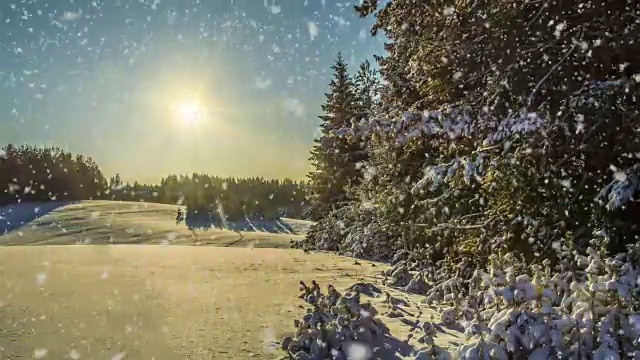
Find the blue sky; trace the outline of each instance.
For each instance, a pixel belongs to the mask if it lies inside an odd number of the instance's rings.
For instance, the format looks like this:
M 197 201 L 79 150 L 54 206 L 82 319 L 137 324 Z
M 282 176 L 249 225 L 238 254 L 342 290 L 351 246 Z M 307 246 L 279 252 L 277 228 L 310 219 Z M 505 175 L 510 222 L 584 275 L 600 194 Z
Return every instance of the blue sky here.
M 382 39 L 369 36 L 370 19 L 359 19 L 352 6 L 358 1 L 306 0 L 7 0 L 0 4 L 0 143 L 55 145 L 93 157 L 108 177 L 117 172 L 125 179 L 153 182 L 170 173 L 204 172 L 224 176 L 303 177 L 309 169 L 308 151 L 313 142 L 335 55 L 339 50 L 354 68 L 362 61 L 382 52 Z M 198 122 L 186 125 L 177 109 L 185 102 L 198 104 Z

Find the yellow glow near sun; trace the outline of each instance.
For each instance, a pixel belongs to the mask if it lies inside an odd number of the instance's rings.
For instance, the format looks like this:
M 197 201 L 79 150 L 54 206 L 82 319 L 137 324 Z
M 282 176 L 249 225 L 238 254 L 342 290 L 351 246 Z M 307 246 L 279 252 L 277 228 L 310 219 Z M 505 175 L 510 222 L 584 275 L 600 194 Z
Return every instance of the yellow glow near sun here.
M 203 108 L 201 104 L 197 101 L 192 99 L 186 99 L 181 101 L 175 106 L 176 114 L 181 122 L 186 125 L 191 126 L 196 125 L 201 119 L 203 115 Z

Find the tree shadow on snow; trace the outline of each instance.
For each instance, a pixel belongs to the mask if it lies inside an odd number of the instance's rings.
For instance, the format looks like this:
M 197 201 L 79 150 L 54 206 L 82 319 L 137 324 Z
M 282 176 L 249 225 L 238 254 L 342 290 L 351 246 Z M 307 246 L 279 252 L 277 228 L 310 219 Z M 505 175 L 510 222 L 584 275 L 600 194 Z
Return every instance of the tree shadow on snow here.
M 5 235 L 12 231 L 16 230 L 41 217 L 48 214 L 61 207 L 71 204 L 71 202 L 26 202 L 24 203 L 20 203 L 8 205 L 0 207 L 0 235 Z
M 293 228 L 288 224 L 278 219 L 267 219 L 256 217 L 250 218 L 248 217 L 242 220 L 227 221 L 226 227 L 228 230 L 248 232 L 250 231 L 257 232 L 262 232 L 282 234 L 294 234 Z
M 191 230 L 199 230 L 206 231 L 213 228 L 222 229 L 238 232 L 263 232 L 281 234 L 294 234 L 294 231 L 290 225 L 278 219 L 267 219 L 256 217 L 248 217 L 244 219 L 231 221 L 222 218 L 216 211 L 208 210 L 201 210 L 199 211 L 187 211 L 184 215 L 184 221 L 186 226 Z
M 393 336 L 390 329 L 380 318 L 375 318 L 374 322 L 376 326 L 380 331 L 374 338 L 370 344 L 360 343 L 360 345 L 362 347 L 370 347 L 369 349 L 372 353 L 371 359 L 377 359 L 384 360 L 388 359 L 397 360 L 403 359 L 409 356 L 415 352 L 414 346 Z M 343 345 L 343 349 L 354 344 L 358 345 L 359 341 L 354 341 L 350 344 L 348 343 Z
M 388 359 L 399 360 L 407 357 L 411 355 L 415 350 L 413 346 L 406 342 L 398 339 L 386 333 L 382 342 L 374 345 L 379 348 L 374 353 L 374 359 L 379 359 L 384 360 Z
M 458 333 L 464 333 L 465 330 L 463 326 L 459 324 L 447 325 L 440 323 L 435 323 L 433 324 L 437 331 L 445 334 L 454 336 L 457 334 L 448 332 L 443 328 L 454 331 Z

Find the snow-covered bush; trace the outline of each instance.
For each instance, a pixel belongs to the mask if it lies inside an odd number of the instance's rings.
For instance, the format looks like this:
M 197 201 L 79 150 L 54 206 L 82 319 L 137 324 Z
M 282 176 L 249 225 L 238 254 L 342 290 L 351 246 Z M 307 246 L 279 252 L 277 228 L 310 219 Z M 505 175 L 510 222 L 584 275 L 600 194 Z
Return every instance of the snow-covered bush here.
M 511 253 L 491 255 L 486 266 L 476 269 L 470 277 L 453 276 L 437 282 L 425 292 L 424 302 L 441 306 L 440 326 L 462 326 L 469 341 L 451 352 L 434 344 L 436 323 L 422 322 L 423 335 L 417 339 L 423 346 L 415 354 L 415 359 L 547 359 L 551 358 L 574 359 L 607 359 L 640 358 L 640 265 L 637 246 L 630 246 L 628 252 L 606 257 L 606 238 L 599 237 L 592 241 L 592 246 L 583 253 L 576 249 L 570 237 L 554 245 L 557 254 L 555 263 L 547 259 L 528 266 L 519 255 Z M 330 285 L 324 295 L 314 281 L 311 287 L 302 284 L 303 299 L 313 306 L 303 320 L 304 326 L 296 322 L 297 336 L 282 343 L 294 357 L 295 353 L 301 351 L 308 355 L 295 357 L 306 359 L 334 359 L 345 355 L 340 345 L 325 345 L 339 343 L 338 332 L 347 341 L 370 341 L 384 325 L 375 319 L 375 311 L 370 304 L 360 304 L 361 283 L 354 287 L 353 292 L 342 297 Z M 395 265 L 385 273 L 388 285 L 401 285 L 421 278 L 425 272 L 407 271 L 410 256 L 406 251 L 399 251 L 394 257 Z M 363 335 L 353 328 L 367 328 Z M 319 345 L 311 345 L 323 334 Z M 462 272 L 464 265 L 457 269 Z
M 451 355 L 458 359 L 480 359 L 493 352 L 492 359 L 520 358 L 539 359 L 557 358 L 570 359 L 592 358 L 604 359 L 640 358 L 640 287 L 638 280 L 640 273 L 640 264 L 632 261 L 626 253 L 606 258 L 601 252 L 589 247 L 585 256 L 565 245 L 558 248 L 560 261 L 554 267 L 549 259 L 523 269 L 521 264 L 513 254 L 491 256 L 488 266 L 482 270 L 476 270 L 472 278 L 463 284 L 469 288 L 467 296 L 459 291 L 460 280 L 452 279 L 439 284 L 428 293 L 427 300 L 452 304 L 442 312 L 441 322 L 448 324 L 457 321 L 463 326 L 471 342 L 461 347 Z
M 431 289 L 431 284 L 427 282 L 423 273 L 419 273 L 413 277 L 405 287 L 404 290 L 407 292 L 417 294 L 425 294 Z
M 385 271 L 382 271 L 383 278 L 383 284 L 392 287 L 411 293 L 424 295 L 431 289 L 431 285 L 426 279 L 430 277 L 425 270 L 425 261 L 427 258 L 424 253 L 405 250 L 398 250 L 391 259 L 392 266 Z
M 314 280 L 309 287 L 301 280 L 300 285 L 301 297 L 308 305 L 306 313 L 301 320 L 294 320 L 295 332 L 293 336 L 286 337 L 280 345 L 287 354 L 286 358 L 299 360 L 310 359 L 318 360 L 331 359 L 353 359 L 356 353 L 362 358 L 385 358 L 384 351 L 388 351 L 386 344 L 392 340 L 388 329 L 381 321 L 376 318 L 377 312 L 370 302 L 361 303 L 361 294 L 368 293 L 370 284 L 356 284 L 351 287 L 351 291 L 344 294 L 339 293 L 332 285 L 328 285 L 325 294 L 321 291 L 320 287 Z
M 435 344 L 433 337 L 437 335 L 437 330 L 431 322 L 426 321 L 422 324 L 423 336 L 418 339 L 419 342 L 427 346 L 418 352 L 415 358 L 417 360 L 449 360 L 452 358 L 450 353 L 445 349 Z
M 335 251 L 339 251 L 344 239 L 349 235 L 355 224 L 356 218 L 353 214 L 355 209 L 351 206 L 346 206 L 336 210 L 332 211 L 325 217 L 321 219 L 312 225 L 309 230 L 306 237 L 301 241 L 294 243 L 294 247 L 306 250 Z
M 376 208 L 371 206 L 356 203 L 331 212 L 328 216 L 314 224 L 311 228 L 305 239 L 294 244 L 294 247 L 312 250 L 335 251 L 348 256 L 383 261 L 390 260 L 390 256 L 402 247 L 397 237 L 382 226 L 379 221 L 380 217 Z
M 401 246 L 397 240 L 386 231 L 378 221 L 379 216 L 376 210 L 373 206 L 363 205 L 359 205 L 352 215 L 354 218 L 352 225 L 348 230 L 347 234 L 340 246 L 340 252 L 348 256 L 378 260 L 389 260 L 389 254 L 393 254 Z
M 313 224 L 310 228 L 305 238 L 299 241 L 292 241 L 292 247 L 305 250 L 334 251 L 338 251 L 341 241 L 344 237 L 344 221 L 340 222 L 335 217 L 329 216 Z

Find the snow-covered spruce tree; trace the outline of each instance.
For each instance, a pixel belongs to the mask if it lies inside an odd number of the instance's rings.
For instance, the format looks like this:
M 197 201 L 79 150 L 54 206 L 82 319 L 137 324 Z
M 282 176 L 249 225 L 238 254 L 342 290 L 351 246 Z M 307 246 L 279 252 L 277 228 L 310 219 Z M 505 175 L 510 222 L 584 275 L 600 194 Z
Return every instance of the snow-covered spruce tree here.
M 345 128 L 350 128 L 358 113 L 357 101 L 353 82 L 348 73 L 347 64 L 339 53 L 336 62 L 332 67 L 334 74 L 329 86 L 330 90 L 326 95 L 326 102 L 322 105 L 323 115 L 319 118 L 323 121 L 320 125 L 321 134 L 312 150 L 310 159 L 315 170 L 309 174 L 309 184 L 311 205 L 310 218 L 314 220 L 321 219 L 332 211 L 337 209 L 346 204 L 349 199 L 346 188 L 356 185 L 361 177 L 358 166 L 366 158 L 366 154 L 360 142 L 354 138 L 343 136 L 339 130 Z
M 454 263 L 464 259 L 481 264 L 488 254 L 500 248 L 527 254 L 530 260 L 542 254 L 548 254 L 553 241 L 567 232 L 573 233 L 578 247 L 584 247 L 593 231 L 611 222 L 616 213 L 603 207 L 595 200 L 601 188 L 611 181 L 610 165 L 623 170 L 632 167 L 640 150 L 638 140 L 631 136 L 639 126 L 636 74 L 640 61 L 631 55 L 637 48 L 637 23 L 630 14 L 637 12 L 637 4 L 623 2 L 531 3 L 508 4 L 496 1 L 468 3 L 433 3 L 410 0 L 392 0 L 376 12 L 376 1 L 365 1 L 359 9 L 364 14 L 377 12 L 375 30 L 383 30 L 391 40 L 380 63 L 385 83 L 382 98 L 390 122 L 370 121 L 366 125 L 377 129 L 366 135 L 369 159 L 364 170 L 364 179 L 356 191 L 359 202 L 375 208 L 383 217 L 376 220 L 385 233 L 400 237 L 405 248 L 428 248 L 433 262 L 446 259 Z M 636 236 L 612 234 L 611 251 L 618 251 Z M 599 8 L 606 8 L 619 19 L 602 19 Z M 393 109 L 421 110 L 399 115 Z M 428 105 L 439 111 L 423 112 Z M 468 36 L 478 30 L 485 36 Z
M 384 213 L 402 213 L 398 220 L 384 226 L 400 229 L 415 246 L 436 247 L 437 258 L 477 257 L 479 262 L 486 257 L 487 250 L 501 247 L 534 256 L 547 252 L 554 239 L 569 231 L 573 232 L 579 247 L 583 246 L 593 230 L 600 227 L 603 218 L 592 216 L 598 205 L 594 200 L 600 189 L 611 180 L 610 165 L 623 169 L 633 165 L 638 143 L 631 135 L 638 125 L 636 73 L 640 72 L 640 60 L 632 55 L 638 50 L 638 3 L 622 1 L 605 2 L 583 1 L 564 3 L 487 1 L 483 2 L 428 2 L 413 0 L 391 0 L 379 6 L 378 1 L 363 1 L 356 9 L 364 16 L 375 14 L 376 20 L 372 32 L 383 31 L 388 39 L 387 54 L 379 59 L 381 73 L 386 83 L 381 96 L 389 119 L 398 119 L 395 109 L 417 111 L 394 123 L 395 137 L 380 136 L 376 146 L 371 146 L 368 172 L 376 175 L 368 191 Z M 456 123 L 463 131 L 435 133 L 421 130 L 424 109 L 437 109 L 448 115 L 453 108 L 473 123 L 467 124 L 461 119 Z M 524 124 L 536 127 L 538 131 L 506 137 L 500 134 Z M 448 181 L 431 188 L 430 178 L 444 178 Z M 429 184 L 428 191 L 413 190 L 418 183 Z M 612 240 L 609 245 L 618 249 L 627 241 Z M 482 164 L 479 177 L 469 170 Z M 430 175 L 423 182 L 423 171 Z M 600 151 L 605 146 L 613 151 Z
M 376 102 L 375 91 L 377 81 L 375 72 L 365 63 L 361 68 L 355 82 L 348 76 L 347 65 L 340 55 L 333 67 L 334 72 L 326 102 L 322 108 L 325 113 L 321 127 L 321 134 L 312 150 L 311 160 L 316 170 L 309 175 L 309 183 L 311 206 L 310 217 L 318 221 L 310 230 L 305 240 L 298 245 L 308 249 L 329 250 L 337 251 L 341 249 L 340 242 L 346 238 L 355 225 L 361 224 L 361 219 L 373 219 L 371 210 L 357 203 L 355 191 L 360 185 L 363 175 L 361 170 L 368 157 L 366 148 L 369 139 L 356 129 L 369 123 L 371 114 L 375 111 Z M 367 253 L 374 253 L 376 246 L 365 246 L 353 254 L 362 257 Z M 363 237 L 377 238 L 370 228 L 358 232 L 357 240 Z
M 636 93 L 638 85 L 632 80 L 592 84 L 568 99 L 563 106 L 566 116 L 559 118 L 545 118 L 535 113 L 519 113 L 503 119 L 481 112 L 473 117 L 465 110 L 450 108 L 440 112 L 407 115 L 400 126 L 405 128 L 396 135 L 396 143 L 410 141 L 412 137 L 431 140 L 433 147 L 422 167 L 424 174 L 421 180 L 412 181 L 413 210 L 406 214 L 416 214 L 413 225 L 428 245 L 440 247 L 444 251 L 481 259 L 500 248 L 528 255 L 529 261 L 542 254 L 549 256 L 552 242 L 567 232 L 573 233 L 580 247 L 584 248 L 591 233 L 603 224 L 591 219 L 599 206 L 597 200 L 600 189 L 611 180 L 610 164 L 623 164 L 628 167 L 638 160 L 628 156 L 640 152 L 639 141 L 624 136 L 640 126 Z M 635 238 L 633 234 L 613 239 L 609 244 L 611 251 L 618 251 Z M 609 147 L 606 152 L 598 150 L 603 143 Z M 372 165 L 377 158 L 372 154 Z
M 404 241 L 407 237 L 403 232 L 407 227 L 394 225 L 402 222 L 402 211 L 389 211 L 385 204 L 400 198 L 396 195 L 396 191 L 393 187 L 381 188 L 376 187 L 377 178 L 375 172 L 368 163 L 363 163 L 361 167 L 364 171 L 359 185 L 351 189 L 350 193 L 352 197 L 351 201 L 341 208 L 330 213 L 313 227 L 303 244 L 298 244 L 308 249 L 327 250 L 339 251 L 347 255 L 379 260 L 389 260 L 398 249 L 408 248 Z M 380 137 L 388 138 L 390 136 L 388 123 L 377 119 L 365 120 L 351 126 L 339 129 L 335 132 L 340 136 L 362 140 L 367 146 L 367 152 L 374 152 L 378 150 L 377 144 L 381 144 Z
M 363 120 L 369 121 L 375 118 L 380 112 L 380 99 L 379 95 L 380 89 L 380 81 L 378 71 L 372 68 L 369 61 L 365 60 L 360 66 L 353 80 L 357 104 L 359 112 L 357 118 L 359 123 Z
M 563 102 L 564 117 L 544 117 L 536 113 L 519 112 L 502 119 L 489 112 L 453 107 L 421 113 L 406 113 L 401 118 L 386 124 L 379 121 L 344 130 L 345 135 L 351 131 L 370 138 L 370 159 L 364 169 L 364 178 L 357 192 L 359 204 L 351 205 L 351 212 L 365 208 L 375 209 L 376 217 L 362 217 L 341 228 L 341 234 L 350 240 L 344 247 L 357 248 L 358 238 L 367 232 L 367 219 L 374 219 L 377 232 L 395 236 L 397 244 L 409 250 L 428 249 L 432 263 L 445 258 L 454 265 L 464 259 L 471 265 L 485 261 L 488 255 L 501 249 L 528 255 L 528 262 L 540 255 L 552 256 L 551 243 L 568 232 L 573 232 L 579 247 L 585 248 L 588 236 L 603 224 L 592 216 L 600 206 L 597 200 L 600 189 L 610 181 L 609 163 L 630 165 L 637 161 L 628 155 L 640 153 L 639 142 L 632 138 L 624 142 L 622 134 L 632 133 L 640 124 L 637 112 L 637 84 L 631 79 L 590 84 Z M 633 239 L 632 234 L 622 239 L 617 237 L 608 244 L 615 251 Z M 418 166 L 411 167 L 418 153 L 425 157 Z M 600 144 L 608 144 L 609 152 L 599 151 Z
M 387 40 L 386 53 L 379 58 L 380 73 L 388 85 L 383 94 L 384 105 L 393 105 L 402 110 L 436 109 L 444 104 L 469 105 L 478 108 L 487 106 L 503 117 L 507 112 L 527 106 L 534 110 L 543 104 L 550 114 L 556 114 L 558 106 L 568 95 L 580 90 L 586 81 L 605 81 L 613 77 L 620 77 L 620 69 L 627 78 L 639 71 L 640 59 L 634 55 L 640 51 L 640 44 L 637 40 L 639 3 L 625 0 L 584 0 L 565 2 L 539 2 L 535 1 L 509 2 L 496 0 L 482 1 L 450 1 L 394 0 L 389 1 L 365 0 L 355 8 L 363 16 L 375 16 L 372 33 L 383 32 Z

